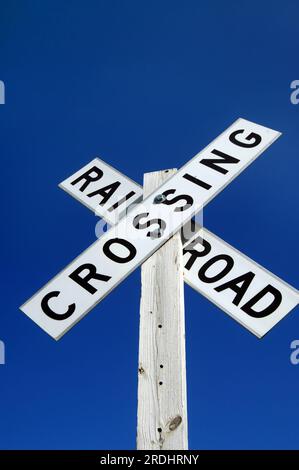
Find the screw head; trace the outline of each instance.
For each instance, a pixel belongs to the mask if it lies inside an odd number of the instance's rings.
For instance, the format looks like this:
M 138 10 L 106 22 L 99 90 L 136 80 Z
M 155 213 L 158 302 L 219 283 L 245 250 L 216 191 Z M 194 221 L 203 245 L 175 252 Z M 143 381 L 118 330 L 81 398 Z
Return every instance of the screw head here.
M 154 204 L 158 204 L 162 203 L 166 200 L 166 196 L 163 194 L 159 194 L 155 196 L 154 200 Z

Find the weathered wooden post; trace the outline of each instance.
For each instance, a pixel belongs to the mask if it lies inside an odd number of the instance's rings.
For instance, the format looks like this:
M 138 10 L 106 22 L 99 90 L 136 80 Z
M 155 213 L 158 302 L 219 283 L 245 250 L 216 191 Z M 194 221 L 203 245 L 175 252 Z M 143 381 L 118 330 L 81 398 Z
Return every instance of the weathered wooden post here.
M 137 448 L 149 450 L 181 450 L 188 449 L 188 437 L 186 382 L 185 336 L 184 292 L 182 249 L 181 236 L 178 232 L 142 265 L 142 286 L 140 314 L 139 360 L 138 405 Z M 148 195 L 177 171 L 175 169 L 155 172 L 144 174 L 144 198 Z

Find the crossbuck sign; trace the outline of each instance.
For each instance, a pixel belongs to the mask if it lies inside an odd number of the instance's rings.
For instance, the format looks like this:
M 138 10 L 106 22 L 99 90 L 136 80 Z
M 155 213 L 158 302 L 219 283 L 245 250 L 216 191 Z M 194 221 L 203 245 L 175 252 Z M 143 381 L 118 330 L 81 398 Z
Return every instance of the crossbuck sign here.
M 80 320 L 135 269 L 154 253 L 173 235 L 189 222 L 193 216 L 197 213 L 280 136 L 279 132 L 243 119 L 238 119 L 209 145 L 186 164 L 160 187 L 141 202 L 142 188 L 99 159 L 95 160 L 60 184 L 62 188 L 105 219 L 113 226 L 98 240 L 88 248 L 22 306 L 21 310 L 51 336 L 57 340 Z M 202 227 L 197 227 L 195 233 L 184 241 L 185 281 L 257 336 L 262 337 L 297 305 L 299 300 L 299 292 Z M 134 207 L 126 211 L 131 203 L 135 203 Z

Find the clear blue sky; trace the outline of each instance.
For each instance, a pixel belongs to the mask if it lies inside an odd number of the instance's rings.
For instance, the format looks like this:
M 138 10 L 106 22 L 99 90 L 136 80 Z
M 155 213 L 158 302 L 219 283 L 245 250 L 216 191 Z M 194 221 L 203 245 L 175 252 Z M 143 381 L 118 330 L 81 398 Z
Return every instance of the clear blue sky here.
M 18 307 L 94 240 L 95 216 L 57 187 L 59 182 L 98 155 L 141 184 L 143 172 L 181 166 L 240 116 L 283 132 L 283 136 L 252 165 L 207 206 L 204 215 L 205 226 L 298 289 L 298 237 L 299 107 L 290 103 L 290 82 L 298 78 L 298 30 L 299 4 L 295 1 L 253 1 L 248 4 L 237 1 L 114 1 L 1 0 L 0 9 L 0 78 L 6 84 L 6 104 L 0 106 L 2 222 L 1 227 L 2 268 L 1 285 L 0 339 L 6 343 L 7 364 L 0 367 L 0 449 L 65 448 L 131 449 L 135 447 L 140 270 L 134 273 L 57 344 L 19 311 Z M 299 338 L 299 313 L 296 309 L 262 340 L 257 339 L 197 293 L 186 287 L 188 402 L 190 449 L 298 448 L 299 396 L 299 366 L 290 365 L 290 341 Z

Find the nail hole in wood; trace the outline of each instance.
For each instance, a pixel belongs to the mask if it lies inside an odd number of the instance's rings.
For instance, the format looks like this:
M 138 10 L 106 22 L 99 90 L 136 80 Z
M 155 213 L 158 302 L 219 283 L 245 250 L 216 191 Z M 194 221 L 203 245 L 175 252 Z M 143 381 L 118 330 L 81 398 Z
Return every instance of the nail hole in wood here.
M 158 328 L 162 328 L 162 325 L 160 324 L 159 323 Z
M 160 366 L 161 369 L 164 367 L 161 363 Z
M 159 383 L 160 386 L 164 384 L 163 383 L 161 380 Z
M 157 428 L 158 432 L 161 433 L 162 432 L 162 428 L 158 427 L 160 428 Z

